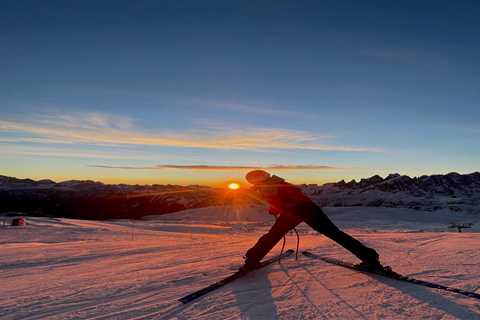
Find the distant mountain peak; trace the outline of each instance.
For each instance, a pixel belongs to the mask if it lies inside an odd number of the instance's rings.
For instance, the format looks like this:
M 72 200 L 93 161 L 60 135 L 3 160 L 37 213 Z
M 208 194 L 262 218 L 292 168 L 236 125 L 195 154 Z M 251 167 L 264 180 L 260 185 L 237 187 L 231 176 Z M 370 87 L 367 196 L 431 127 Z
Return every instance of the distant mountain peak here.
M 456 211 L 467 211 L 480 213 L 480 173 L 461 174 L 454 172 L 446 174 L 426 175 L 418 177 L 412 177 L 395 173 L 390 174 L 383 178 L 378 175 L 362 179 L 358 182 L 352 181 L 347 183 L 343 180 L 336 183 L 330 183 L 306 190 L 314 200 L 322 206 L 370 206 L 405 207 L 426 210 L 450 209 Z

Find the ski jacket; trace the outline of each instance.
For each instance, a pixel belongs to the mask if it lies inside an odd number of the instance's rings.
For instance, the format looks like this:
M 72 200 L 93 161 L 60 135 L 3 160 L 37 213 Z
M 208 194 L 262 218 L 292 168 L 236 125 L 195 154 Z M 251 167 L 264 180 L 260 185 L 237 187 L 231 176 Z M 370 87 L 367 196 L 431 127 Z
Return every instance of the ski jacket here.
M 318 207 L 313 203 L 311 199 L 304 195 L 301 189 L 287 182 L 283 179 L 277 176 L 273 175 L 270 179 L 263 183 L 252 188 L 259 194 L 262 199 L 269 204 L 269 213 L 275 216 L 284 215 L 296 215 L 300 212 L 304 212 L 309 209 L 314 210 Z

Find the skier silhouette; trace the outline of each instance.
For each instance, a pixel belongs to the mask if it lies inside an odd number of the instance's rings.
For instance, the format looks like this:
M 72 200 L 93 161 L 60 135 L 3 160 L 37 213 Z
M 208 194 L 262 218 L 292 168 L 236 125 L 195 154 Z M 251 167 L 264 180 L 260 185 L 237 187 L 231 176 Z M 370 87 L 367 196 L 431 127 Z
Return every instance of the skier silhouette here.
M 384 269 L 379 261 L 379 255 L 375 250 L 364 245 L 360 242 L 339 229 L 327 216 L 319 206 L 318 206 L 297 187 L 287 182 L 278 176 L 272 175 L 263 170 L 253 170 L 246 174 L 246 180 L 253 185 L 252 189 L 257 193 L 261 200 L 269 204 L 269 213 L 277 217 L 276 221 L 269 231 L 259 239 L 255 245 L 247 251 L 246 255 L 245 264 L 241 269 L 248 270 L 256 268 L 263 257 L 291 230 L 303 221 L 315 230 L 323 234 L 339 244 L 352 253 L 362 261 L 357 267 L 372 271 Z

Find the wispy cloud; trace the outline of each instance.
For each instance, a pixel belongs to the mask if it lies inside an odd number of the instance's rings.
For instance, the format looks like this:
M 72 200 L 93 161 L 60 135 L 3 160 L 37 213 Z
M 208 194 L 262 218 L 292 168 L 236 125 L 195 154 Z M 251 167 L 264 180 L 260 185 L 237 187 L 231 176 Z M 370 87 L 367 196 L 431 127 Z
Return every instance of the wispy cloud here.
M 384 61 L 398 63 L 408 63 L 410 64 L 417 63 L 419 59 L 419 52 L 412 50 L 404 50 L 406 49 L 401 50 L 397 48 L 396 49 L 380 48 L 376 48 L 372 49 L 368 49 L 362 50 L 361 49 L 360 54 Z
M 72 144 L 72 141 L 53 139 L 44 138 L 26 137 L 0 137 L 0 143 L 25 143 L 46 144 Z
M 95 113 L 73 115 L 49 115 L 28 121 L 0 120 L 0 131 L 6 132 L 21 133 L 23 137 L 18 137 L 19 141 L 30 138 L 39 142 L 51 143 L 52 141 L 70 143 L 94 145 L 140 145 L 189 148 L 235 150 L 287 150 L 294 149 L 347 152 L 384 152 L 379 148 L 338 145 L 325 143 L 327 136 L 300 130 L 276 128 L 242 127 L 230 127 L 223 125 L 208 125 L 190 130 L 154 132 L 143 131 L 134 126 L 133 119 Z M 25 133 L 32 136 L 25 138 Z
M 99 165 L 89 165 L 89 167 L 112 169 L 140 170 L 165 169 L 193 170 L 207 170 L 217 171 L 228 170 L 249 170 L 254 169 L 277 170 L 327 170 L 340 169 L 337 167 L 322 165 L 277 165 L 261 166 L 239 165 L 235 166 L 231 165 L 185 165 L 163 164 L 165 165 L 143 166 L 121 166 Z
M 266 105 L 258 104 L 251 104 L 230 100 L 202 100 L 198 99 L 193 101 L 207 107 L 218 109 L 251 114 L 270 116 L 287 117 L 292 117 L 301 118 L 312 117 L 313 115 L 302 112 L 290 110 L 282 108 L 274 107 Z
M 133 120 L 128 117 L 114 115 L 94 112 L 86 112 L 88 113 L 68 114 L 46 114 L 34 120 L 34 122 L 50 126 L 59 126 L 75 128 L 80 128 L 88 130 L 92 130 L 105 128 L 128 129 L 133 128 Z
M 76 148 L 54 148 L 46 146 L 27 146 L 16 144 L 18 145 L 3 145 L 1 148 L 1 152 L 2 156 L 21 156 L 65 158 L 101 159 L 110 159 L 133 160 L 149 160 L 153 161 L 158 158 L 158 156 L 134 153 L 130 152 L 112 151 L 103 151 L 83 150 Z
M 429 66 L 442 67 L 446 66 L 450 63 L 434 52 L 417 47 L 403 47 L 388 45 L 380 46 L 376 45 L 364 46 L 359 49 L 359 54 L 384 62 L 391 63 L 424 66 Z

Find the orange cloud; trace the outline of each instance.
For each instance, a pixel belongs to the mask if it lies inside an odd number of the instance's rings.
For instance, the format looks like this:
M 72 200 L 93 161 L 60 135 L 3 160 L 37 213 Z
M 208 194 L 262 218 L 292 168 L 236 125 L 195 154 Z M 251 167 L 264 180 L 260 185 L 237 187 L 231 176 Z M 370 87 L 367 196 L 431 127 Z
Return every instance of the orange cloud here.
M 120 166 L 98 165 L 90 165 L 90 167 L 113 169 L 141 170 L 148 169 L 171 169 L 194 170 L 248 170 L 252 169 L 279 170 L 324 170 L 339 169 L 339 168 L 330 166 L 320 165 L 281 165 L 259 166 L 239 166 L 217 165 L 166 165 L 144 166 Z
M 292 149 L 326 151 L 355 152 L 383 152 L 383 149 L 366 147 L 326 144 L 322 141 L 330 137 L 305 131 L 276 128 L 260 128 L 256 127 L 232 128 L 225 126 L 208 125 L 193 130 L 178 132 L 148 132 L 135 128 L 132 120 L 128 118 L 92 113 L 84 115 L 69 115 L 47 116 L 31 121 L 10 121 L 0 120 L 0 131 L 9 132 L 26 133 L 32 135 L 31 139 L 41 143 L 48 143 L 56 142 L 96 145 L 141 145 L 190 148 L 236 150 L 287 150 Z M 20 143 L 26 137 L 18 137 Z

